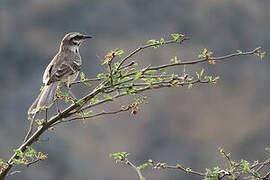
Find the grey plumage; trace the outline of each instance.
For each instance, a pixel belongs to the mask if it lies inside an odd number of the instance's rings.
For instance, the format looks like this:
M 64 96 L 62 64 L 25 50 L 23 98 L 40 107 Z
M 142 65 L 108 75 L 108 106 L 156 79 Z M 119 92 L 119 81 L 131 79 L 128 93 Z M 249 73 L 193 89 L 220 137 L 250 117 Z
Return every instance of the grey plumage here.
M 28 115 L 35 115 L 44 105 L 48 108 L 54 103 L 55 97 L 57 89 L 61 83 L 67 83 L 68 88 L 72 82 L 77 78 L 78 73 L 81 69 L 82 62 L 81 57 L 79 53 L 79 47 L 82 41 L 87 38 L 91 38 L 90 36 L 86 36 L 79 33 L 74 32 L 72 33 L 68 33 L 63 39 L 60 46 L 59 51 L 47 67 L 44 73 L 43 78 L 43 82 L 45 85 L 43 89 L 28 111 Z
M 33 125 L 33 123 L 36 113 L 40 111 L 42 107 L 50 108 L 54 102 L 56 97 L 57 90 L 63 84 L 67 84 L 68 89 L 71 83 L 76 79 L 81 69 L 82 62 L 81 57 L 79 53 L 79 47 L 82 41 L 88 38 L 92 38 L 91 36 L 83 35 L 80 33 L 74 32 L 66 34 L 61 42 L 59 50 L 55 57 L 54 57 L 45 70 L 43 77 L 43 82 L 45 85 L 43 89 L 32 105 L 30 107 L 28 111 L 28 115 L 32 119 L 30 127 L 28 133 L 25 138 L 25 142 L 31 133 Z

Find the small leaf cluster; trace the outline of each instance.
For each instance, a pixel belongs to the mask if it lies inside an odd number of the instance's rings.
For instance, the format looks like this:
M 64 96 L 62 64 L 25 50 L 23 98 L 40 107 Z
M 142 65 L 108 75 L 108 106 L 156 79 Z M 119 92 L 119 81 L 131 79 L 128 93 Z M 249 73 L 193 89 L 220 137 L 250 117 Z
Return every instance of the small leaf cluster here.
M 263 59 L 266 53 L 265 50 L 263 53 L 261 50 L 262 47 L 258 47 L 255 49 L 255 53 L 254 54 L 262 59 Z
M 8 167 L 8 163 L 5 162 L 5 160 L 0 158 L 0 173 L 1 173 Z
M 38 129 L 42 128 L 44 121 L 44 119 L 36 119 L 35 122 L 37 123 L 38 127 Z
M 16 154 L 17 158 L 13 158 L 12 160 L 14 164 L 23 164 L 28 166 L 33 163 L 43 160 L 45 160 L 47 157 L 47 155 L 41 152 L 39 152 L 37 153 L 32 147 L 28 146 L 27 145 L 25 153 L 24 151 L 23 153 L 20 149 L 15 149 L 14 151 Z
M 117 49 L 113 50 L 106 54 L 103 62 L 102 65 L 106 65 L 107 63 L 107 65 L 111 64 L 112 61 L 114 57 L 119 56 L 121 56 L 124 52 L 124 50 L 122 49 L 118 50 L 120 49 Z
M 149 164 L 148 163 L 144 163 L 138 166 L 136 167 L 141 170 L 142 169 L 146 168 Z
M 213 52 L 210 51 L 205 48 L 202 53 L 198 55 L 198 58 L 201 59 L 209 59 L 213 53 Z
M 227 172 L 222 170 L 218 167 L 214 167 L 213 170 L 206 168 L 206 171 L 204 180 L 218 180 L 219 178 L 220 177 L 224 174 L 222 173 L 227 173 Z
M 181 59 L 180 61 L 176 55 L 175 57 L 170 59 L 170 63 L 171 62 L 178 64 L 181 63 Z
M 175 33 L 171 34 L 171 35 L 176 42 L 180 42 L 180 39 L 185 37 L 183 36 L 185 35 L 178 33 Z
M 148 40 L 147 43 L 151 45 L 155 45 L 153 47 L 155 48 L 159 48 L 161 46 L 158 46 L 162 43 L 161 42 L 157 40 L 151 39 L 152 40 Z M 162 42 L 165 43 L 163 41 L 165 40 L 162 38 Z
M 152 39 L 147 41 L 147 42 L 149 45 L 153 45 L 154 48 L 159 48 L 160 46 L 161 45 L 166 44 L 166 40 L 165 42 L 164 38 L 160 38 L 160 40 L 158 40 Z M 173 38 L 174 43 L 175 42 L 180 42 L 181 38 L 184 38 L 184 35 L 179 33 L 174 33 L 172 34 L 169 35 Z
M 116 162 L 116 163 L 119 162 L 127 162 L 128 161 L 128 157 L 130 154 L 131 153 L 123 152 L 117 152 L 115 153 L 110 153 L 109 156 L 113 158 Z
M 87 81 L 89 80 L 85 77 L 85 73 L 83 72 L 81 72 L 80 75 L 80 82 L 84 83 L 85 85 L 90 87 L 92 85 L 88 82 Z
M 206 76 L 203 78 L 209 82 L 207 83 L 211 83 L 215 84 L 217 81 L 218 80 L 221 78 L 218 76 L 214 77 L 212 76 Z
M 65 103 L 71 102 L 73 105 L 75 103 L 74 100 L 69 93 L 70 92 L 63 92 L 60 90 L 58 90 L 57 93 L 56 97 L 60 99 L 62 99 L 66 102 Z
M 86 112 L 82 112 L 81 110 L 80 115 L 80 117 L 84 118 L 82 119 L 89 117 L 92 113 L 93 115 L 93 111 L 91 110 L 90 110 Z

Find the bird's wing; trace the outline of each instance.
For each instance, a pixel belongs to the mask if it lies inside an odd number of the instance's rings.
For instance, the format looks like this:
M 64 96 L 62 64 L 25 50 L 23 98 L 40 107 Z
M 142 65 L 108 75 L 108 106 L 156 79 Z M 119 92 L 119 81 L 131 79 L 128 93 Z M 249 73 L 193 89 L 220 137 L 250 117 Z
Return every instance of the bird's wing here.
M 48 77 L 45 81 L 44 83 L 48 85 L 52 83 L 53 82 L 59 81 L 65 78 L 70 75 L 74 74 L 76 72 L 80 71 L 81 67 L 80 58 L 79 56 L 67 56 L 63 57 L 58 56 L 59 60 L 58 61 L 56 60 L 54 64 L 53 61 L 50 63 L 45 72 L 44 75 L 45 76 L 47 75 Z M 53 65 L 50 66 L 50 64 L 51 64 Z M 44 79 L 42 80 L 44 81 Z

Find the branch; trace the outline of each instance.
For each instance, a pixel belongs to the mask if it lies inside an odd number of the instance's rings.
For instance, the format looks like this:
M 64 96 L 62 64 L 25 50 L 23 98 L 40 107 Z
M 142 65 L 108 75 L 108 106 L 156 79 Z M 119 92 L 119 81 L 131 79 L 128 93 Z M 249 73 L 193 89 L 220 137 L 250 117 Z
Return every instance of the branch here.
M 152 169 L 156 169 L 158 170 L 163 169 L 167 169 L 178 170 L 188 174 L 204 177 L 205 180 L 221 180 L 227 177 L 230 179 L 238 179 L 242 176 L 242 179 L 253 179 L 264 180 L 269 179 L 270 175 L 270 171 L 269 171 L 264 175 L 260 174 L 259 171 L 252 170 L 256 166 L 250 164 L 249 162 L 245 160 L 241 160 L 240 162 L 235 161 L 231 161 L 230 156 L 229 158 L 229 153 L 224 153 L 223 149 L 219 149 L 223 157 L 228 161 L 228 160 L 232 162 L 232 163 L 229 168 L 226 168 L 226 170 L 222 169 L 218 167 L 215 167 L 211 169 L 206 168 L 206 172 L 201 172 L 193 170 L 190 168 L 186 168 L 179 164 L 172 166 L 174 165 L 167 165 L 167 163 L 159 162 L 154 163 L 153 160 L 150 159 L 145 163 L 137 167 L 132 164 L 128 159 L 129 154 L 131 153 L 122 152 L 114 153 L 109 155 L 117 162 L 121 162 L 125 163 L 129 165 L 140 174 L 139 176 L 144 178 L 141 171 L 143 169 L 150 166 Z M 268 160 L 265 161 L 261 163 L 255 163 L 258 164 L 262 164 L 266 165 Z
M 126 163 L 126 164 L 130 166 L 135 170 L 138 175 L 140 180 L 146 180 L 146 178 L 142 175 L 141 170 L 134 165 L 134 164 L 127 160 Z
M 93 79 L 88 79 L 77 81 L 73 81 L 75 82 L 71 83 L 71 85 L 84 83 L 88 82 L 92 82 L 101 81 L 105 79 L 103 78 L 91 78 Z
M 157 66 L 149 67 L 148 70 L 158 70 L 171 67 L 180 66 L 188 65 L 192 65 L 209 61 L 209 56 L 208 58 L 206 57 L 207 58 L 192 60 L 187 60 L 175 63 L 171 63 Z M 240 52 L 234 53 L 227 55 L 219 57 L 211 57 L 211 60 L 218 61 L 228 60 L 230 58 L 238 56 L 243 56 L 256 55 L 261 49 L 261 47 L 258 47 L 253 50 L 245 52 Z M 136 72 L 129 73 L 123 76 L 124 77 L 128 77 L 134 75 L 140 71 L 134 71 Z
M 105 112 L 107 111 L 102 111 L 98 113 L 91 115 L 87 116 L 83 117 L 85 116 L 80 116 L 66 120 L 62 120 L 57 122 L 52 125 L 53 126 L 58 125 L 56 124 L 62 123 L 69 122 L 77 120 L 86 120 L 96 117 L 104 115 L 108 115 L 117 114 L 123 112 L 124 112 L 128 111 L 133 107 L 130 105 L 126 107 L 122 107 L 121 109 L 113 111 Z
M 159 42 L 155 43 L 146 45 L 139 47 L 124 58 L 121 60 L 119 65 L 117 69 L 118 71 L 120 68 L 124 63 L 124 62 L 136 54 L 143 50 L 147 48 L 154 47 L 162 45 L 172 44 L 173 43 L 177 43 L 179 42 L 179 44 L 182 44 L 184 41 L 190 39 L 188 38 L 187 38 L 183 36 L 182 36 L 180 40 L 180 42 L 179 39 L 174 39 L 169 41 L 163 42 L 165 43 Z

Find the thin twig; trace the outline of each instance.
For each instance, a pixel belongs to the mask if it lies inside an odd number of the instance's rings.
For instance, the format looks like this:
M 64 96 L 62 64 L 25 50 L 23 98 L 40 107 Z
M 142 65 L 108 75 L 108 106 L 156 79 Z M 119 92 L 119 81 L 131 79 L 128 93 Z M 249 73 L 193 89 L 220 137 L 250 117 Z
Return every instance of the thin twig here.
M 134 55 L 143 50 L 147 48 L 153 47 L 157 46 L 170 44 L 174 43 L 178 43 L 178 40 L 171 40 L 167 41 L 163 43 L 159 42 L 159 43 L 150 44 L 142 46 L 136 49 L 120 61 L 120 63 L 117 69 L 116 70 L 116 71 L 120 69 L 119 68 L 123 65 L 123 63 Z M 179 42 L 179 44 L 182 44 L 184 41 L 190 39 L 188 38 L 184 38 L 186 37 L 182 38 L 181 38 Z
M 126 164 L 130 166 L 135 170 L 138 175 L 140 179 L 141 180 L 146 180 L 144 176 L 142 175 L 141 170 L 128 160 L 126 160 Z
M 126 106 L 128 107 L 124 108 L 118 109 L 120 110 L 105 112 L 107 111 L 102 111 L 98 113 L 84 117 L 80 116 L 73 118 L 65 120 L 62 120 L 57 122 L 52 125 L 53 126 L 54 126 L 60 123 L 71 122 L 71 121 L 82 120 L 82 119 L 85 120 L 100 116 L 105 115 L 107 115 L 118 114 L 118 113 L 127 111 L 131 109 L 131 106 Z
M 192 174 L 204 177 L 205 175 L 205 173 L 195 171 L 190 169 L 188 171 L 187 169 L 182 167 L 183 166 L 178 165 L 180 166 L 175 166 L 165 165 L 164 169 L 174 169 L 183 171 L 183 172 Z
M 90 79 L 87 79 L 78 81 L 74 81 L 74 82 L 69 85 L 71 85 L 83 83 L 90 82 L 101 81 L 105 79 L 103 78 L 94 78 Z
M 114 96 L 111 98 L 104 99 L 92 104 L 86 106 L 82 108 L 81 109 L 81 110 L 85 110 L 96 106 L 102 104 L 103 104 L 110 101 L 114 101 L 114 100 L 123 96 L 126 96 L 126 94 L 122 93 L 123 94 L 118 94 Z
M 270 164 L 270 158 L 266 160 L 262 163 L 261 164 L 256 170 L 258 173 L 261 169 L 262 171 L 262 169 L 265 165 Z
M 202 58 L 204 59 L 189 60 L 185 60 L 180 62 L 174 63 L 165 64 L 157 66 L 150 67 L 146 70 L 158 70 L 171 67 L 180 66 L 192 65 L 200 63 L 207 62 L 209 61 L 209 58 Z M 243 56 L 253 55 L 261 49 L 262 48 L 257 48 L 251 51 L 245 52 L 243 52 L 235 53 L 223 56 L 217 57 L 211 57 L 211 60 L 221 61 L 227 59 L 232 58 L 230 57 Z M 122 76 L 123 77 L 128 77 L 136 74 L 142 70 L 138 70 L 133 72 L 132 72 Z
M 6 176 L 11 176 L 18 173 L 21 173 L 21 171 L 14 171 L 10 173 Z

